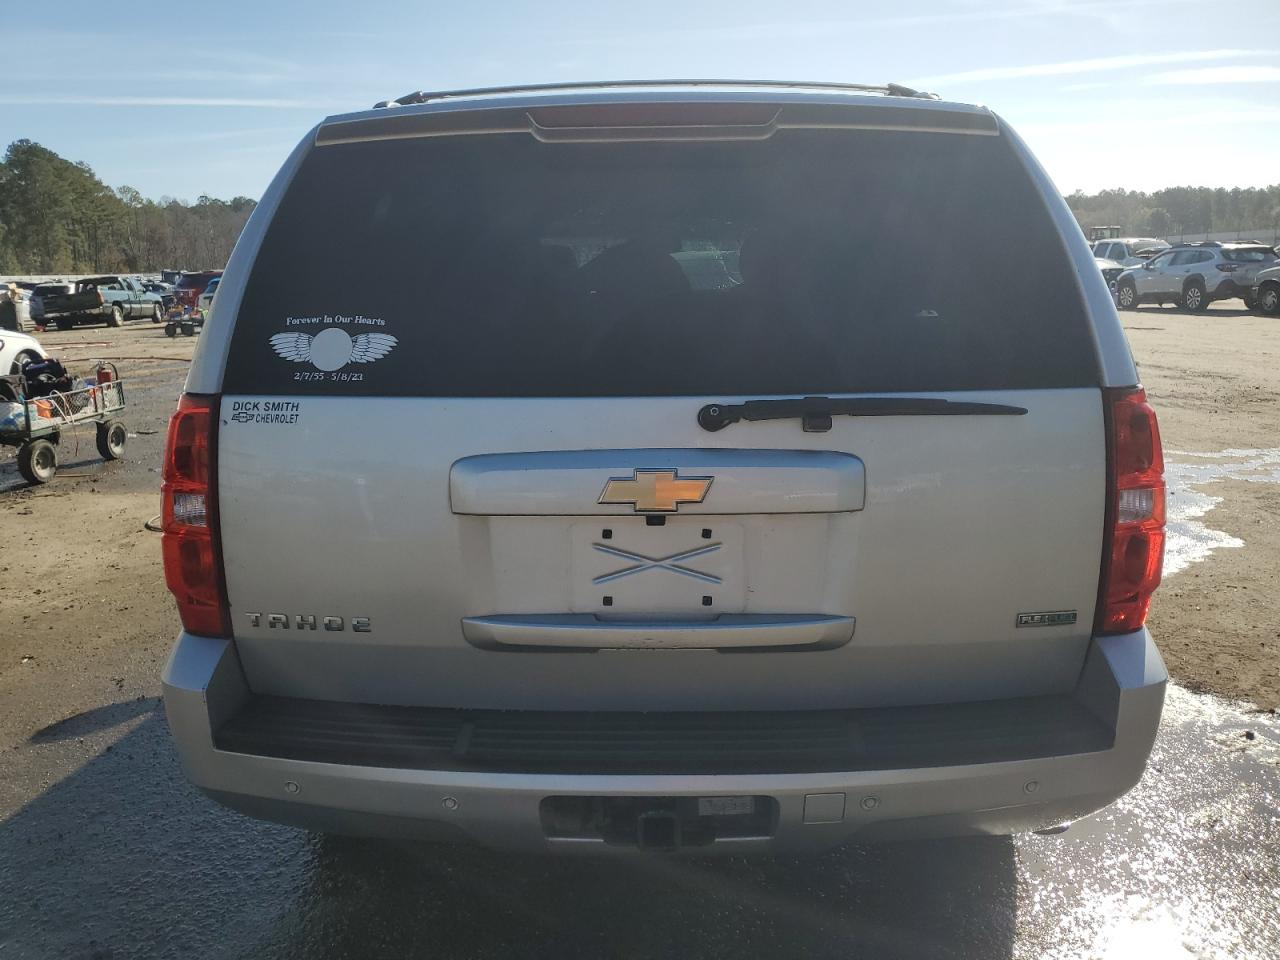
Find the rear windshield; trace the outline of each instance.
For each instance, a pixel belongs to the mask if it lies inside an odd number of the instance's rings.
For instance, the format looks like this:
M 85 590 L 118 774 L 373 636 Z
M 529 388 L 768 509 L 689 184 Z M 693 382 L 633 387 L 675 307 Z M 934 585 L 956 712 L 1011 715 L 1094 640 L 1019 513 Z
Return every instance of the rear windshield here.
M 970 135 L 808 130 L 780 132 L 764 142 L 544 143 L 523 134 L 392 140 L 315 148 L 300 167 L 263 241 L 241 303 L 223 384 L 227 392 L 467 396 L 740 395 L 1032 388 L 1095 385 L 1099 378 L 1086 314 L 1062 240 L 1004 138 Z
M 1224 258 L 1229 261 L 1243 263 L 1254 263 L 1271 262 L 1278 259 L 1276 254 L 1269 248 L 1261 247 L 1255 248 L 1245 248 L 1223 249 L 1222 254 Z
M 202 288 L 208 284 L 210 278 L 208 274 L 188 274 L 182 276 L 178 281 L 176 285 L 176 289 L 183 289 Z

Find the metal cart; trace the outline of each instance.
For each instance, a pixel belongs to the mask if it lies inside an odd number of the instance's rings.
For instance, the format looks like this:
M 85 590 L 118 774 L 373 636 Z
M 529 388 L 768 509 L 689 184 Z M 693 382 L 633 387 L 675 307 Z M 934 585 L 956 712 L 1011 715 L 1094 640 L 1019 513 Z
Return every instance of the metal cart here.
M 180 332 L 185 336 L 193 336 L 198 330 L 202 330 L 205 318 L 204 312 L 196 308 L 176 304 L 168 310 L 165 328 L 165 334 L 170 337 L 174 337 Z
M 64 428 L 82 423 L 96 422 L 96 447 L 104 459 L 113 460 L 123 457 L 128 433 L 118 414 L 125 406 L 124 386 L 113 363 L 99 363 L 95 372 L 96 383 L 70 390 L 54 392 L 42 397 L 28 397 L 20 380 L 15 400 L 0 403 L 0 424 L 0 444 L 18 448 L 17 459 L 20 473 L 31 484 L 43 484 L 54 478 L 58 465 L 57 446 Z

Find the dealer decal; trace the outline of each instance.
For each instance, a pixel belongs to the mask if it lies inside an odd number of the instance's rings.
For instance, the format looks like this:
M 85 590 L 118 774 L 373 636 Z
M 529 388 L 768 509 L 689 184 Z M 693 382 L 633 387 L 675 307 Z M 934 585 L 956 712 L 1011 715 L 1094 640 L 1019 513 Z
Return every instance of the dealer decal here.
M 296 401 L 255 400 L 251 401 L 232 401 L 229 422 L 244 423 L 290 425 L 296 424 L 300 420 L 301 412 L 300 403 Z

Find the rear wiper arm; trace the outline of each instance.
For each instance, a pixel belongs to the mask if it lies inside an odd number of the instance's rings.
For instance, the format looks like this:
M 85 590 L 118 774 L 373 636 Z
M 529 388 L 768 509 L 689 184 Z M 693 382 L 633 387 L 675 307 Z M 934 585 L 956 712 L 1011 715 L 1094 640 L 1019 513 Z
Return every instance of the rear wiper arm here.
M 696 418 L 704 430 L 715 432 L 741 420 L 754 421 L 800 418 L 804 432 L 825 432 L 831 429 L 833 416 L 877 417 L 890 416 L 1016 416 L 1028 414 L 1026 408 L 1002 404 L 951 400 L 940 398 L 914 397 L 872 397 L 838 398 L 813 396 L 800 398 L 751 400 L 738 404 L 711 403 L 701 407 Z

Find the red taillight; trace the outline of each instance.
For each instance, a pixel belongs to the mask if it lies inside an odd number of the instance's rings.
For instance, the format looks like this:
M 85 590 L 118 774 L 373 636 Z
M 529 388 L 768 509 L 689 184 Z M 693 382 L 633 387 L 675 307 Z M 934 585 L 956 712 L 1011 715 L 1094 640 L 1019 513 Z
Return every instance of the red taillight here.
M 1216 267 L 1219 271 L 1228 273 L 1235 272 L 1239 266 L 1234 263 L 1229 263 L 1223 262 L 1216 264 Z
M 1163 457 L 1156 416 L 1141 388 L 1104 389 L 1108 458 L 1107 511 L 1096 627 L 1099 633 L 1121 633 L 1136 630 L 1144 624 L 1153 592 L 1160 584 L 1165 534 L 1165 493 Z
M 167 586 L 175 597 L 184 628 L 189 632 L 210 636 L 230 635 L 227 602 L 221 560 L 217 520 L 215 478 L 216 425 L 218 398 L 184 394 L 169 424 L 163 468 L 162 499 L 162 546 Z

